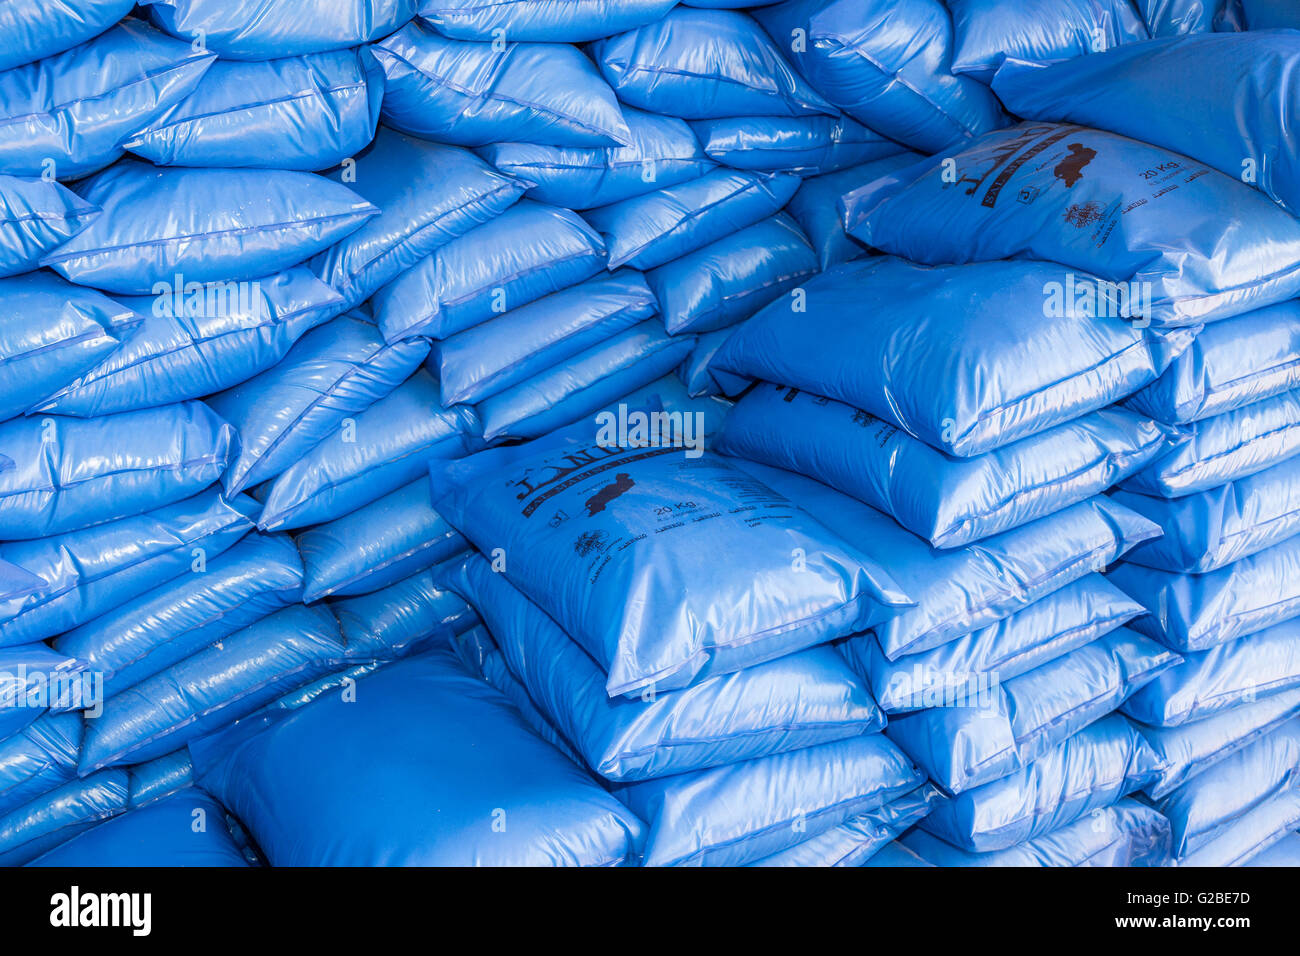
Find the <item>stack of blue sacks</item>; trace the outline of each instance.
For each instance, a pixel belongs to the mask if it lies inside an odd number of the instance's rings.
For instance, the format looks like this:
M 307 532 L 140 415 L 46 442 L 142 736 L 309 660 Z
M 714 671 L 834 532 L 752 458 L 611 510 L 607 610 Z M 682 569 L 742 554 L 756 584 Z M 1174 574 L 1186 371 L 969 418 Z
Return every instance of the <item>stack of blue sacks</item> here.
M 763 380 L 728 416 L 722 450 L 809 476 L 884 512 L 950 560 L 974 542 L 981 565 L 1009 528 L 1021 532 L 1016 557 L 1032 556 L 1025 534 L 1058 509 L 1118 485 L 1101 503 L 1145 527 L 1094 568 L 1128 555 L 1115 569 L 1040 597 L 985 632 L 963 624 L 954 635 L 901 642 L 888 626 L 842 644 L 892 718 L 886 732 L 929 772 L 946 797 L 902 844 L 906 851 L 938 865 L 1243 863 L 1297 826 L 1293 714 L 1300 645 L 1286 623 L 1295 613 L 1288 460 L 1294 452 L 1298 225 L 1286 205 L 1295 150 L 1280 138 L 1291 118 L 1282 92 L 1255 103 L 1246 143 L 1227 105 L 1253 71 L 1282 70 L 1300 51 L 1294 34 L 1248 34 L 1149 41 L 1140 21 L 1106 52 L 1037 42 L 1076 33 L 1061 9 L 1014 13 L 996 3 L 953 3 L 953 74 L 990 83 L 1009 113 L 1032 120 L 1006 129 L 962 134 L 929 159 L 892 169 L 844 194 L 840 207 L 850 240 L 891 255 L 837 268 L 804 286 L 806 312 L 774 304 L 735 333 L 713 360 L 720 372 Z M 835 35 L 835 3 L 785 3 L 757 13 L 764 22 Z M 835 46 L 814 43 L 795 63 L 835 102 Z M 1148 122 L 1158 103 L 1174 99 L 1197 123 L 1219 124 L 1229 141 L 1206 148 L 1186 121 Z M 1112 783 L 1089 748 L 1107 731 L 1131 742 L 1115 753 Z M 1131 833 L 1127 855 L 1102 854 L 1096 836 L 1123 821 Z M 1090 435 L 1087 455 L 1068 451 L 1070 432 Z M 1243 156 L 1270 174 L 1239 182 Z M 1000 70 L 975 70 L 981 43 Z M 1198 79 L 1225 59 L 1232 65 L 1208 83 Z M 1106 668 L 1084 662 L 1110 645 Z M 1102 345 L 1110 329 L 1130 339 Z M 956 107 L 931 98 L 950 120 Z

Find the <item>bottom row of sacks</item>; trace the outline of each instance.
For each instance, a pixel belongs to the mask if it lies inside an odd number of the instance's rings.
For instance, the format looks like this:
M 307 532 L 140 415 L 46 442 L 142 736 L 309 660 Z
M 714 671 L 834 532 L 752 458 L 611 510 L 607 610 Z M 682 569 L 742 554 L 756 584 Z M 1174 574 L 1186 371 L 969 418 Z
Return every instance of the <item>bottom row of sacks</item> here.
M 479 626 L 352 683 L 338 681 L 309 701 L 266 709 L 173 755 L 127 770 L 103 770 L 71 785 L 50 805 L 53 816 L 76 804 L 109 819 L 65 840 L 27 865 L 38 866 L 474 865 L 1039 866 L 1168 866 L 1182 843 L 1194 847 L 1182 865 L 1293 866 L 1300 862 L 1300 834 L 1292 833 L 1300 799 L 1290 779 L 1260 800 L 1243 785 L 1293 756 L 1300 739 L 1300 718 L 1287 720 L 1161 800 L 1124 795 L 1159 780 L 1163 760 L 1120 714 L 1100 719 L 1018 774 L 954 798 L 944 798 L 882 733 L 872 732 L 735 764 L 629 784 L 602 786 L 531 704 L 486 630 Z M 1027 839 L 1006 843 L 1007 827 Z

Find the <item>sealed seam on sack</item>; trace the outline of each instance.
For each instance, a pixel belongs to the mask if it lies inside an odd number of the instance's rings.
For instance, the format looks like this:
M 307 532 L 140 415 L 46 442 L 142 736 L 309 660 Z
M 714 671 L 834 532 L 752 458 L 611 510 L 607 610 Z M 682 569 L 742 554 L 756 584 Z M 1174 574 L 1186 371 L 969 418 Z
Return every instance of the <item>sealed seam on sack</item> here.
M 609 780 L 632 781 L 704 769 L 879 730 L 885 721 L 865 688 L 831 647 L 815 648 L 731 674 L 709 678 L 688 688 L 656 694 L 653 699 L 606 697 L 604 671 L 554 621 L 492 569 L 485 557 L 475 555 L 447 570 L 446 583 L 478 609 L 508 665 L 545 717 L 580 753 L 593 770 Z
M 444 36 L 466 40 L 491 41 L 501 34 L 511 40 L 580 43 L 609 36 L 659 20 L 676 4 L 677 0 L 564 0 L 558 3 L 551 0 L 423 0 L 419 5 L 419 16 Z
M 930 268 L 889 256 L 842 264 L 804 284 L 802 311 L 780 301 L 765 308 L 733 336 L 714 362 L 725 371 L 804 389 L 870 412 L 940 450 L 963 457 L 980 454 L 1113 403 L 1154 380 L 1192 340 L 1195 332 L 1146 330 L 1075 300 L 1072 285 L 1086 281 L 1053 264 L 1013 261 Z
M 893 516 L 903 526 L 941 548 L 957 547 L 1015 527 L 1100 493 L 1149 462 L 1166 448 L 1163 429 L 1123 409 L 1106 408 L 974 458 L 952 458 L 860 409 L 790 388 L 762 383 L 745 395 L 728 416 L 720 445 L 722 452 L 805 473 Z
M 128 777 L 124 770 L 109 770 L 69 782 L 0 817 L 0 866 L 23 865 L 98 823 L 127 809 L 128 793 Z
M 811 117 L 734 117 L 696 121 L 692 125 L 706 154 L 723 164 L 735 168 L 768 171 L 792 171 L 806 177 L 831 172 L 900 153 L 903 147 L 846 117 Z
M 100 215 L 100 210 L 57 182 L 0 175 L 0 277 L 28 272 L 36 268 L 44 255 L 79 231 Z
M 505 573 L 512 584 L 551 615 L 609 674 L 607 689 L 611 696 L 655 686 L 660 691 L 686 686 L 711 673 L 726 673 L 869 627 L 909 602 L 885 571 L 783 497 L 720 458 L 669 443 L 650 447 L 619 439 L 616 415 L 606 415 L 600 433 L 587 421 L 528 445 L 493 450 L 433 468 L 434 507 L 486 554 L 503 547 L 509 558 Z M 739 576 L 717 575 L 730 556 L 744 556 Z M 791 547 L 806 555 L 805 570 L 791 573 Z M 684 590 L 676 583 L 687 579 L 710 582 L 704 590 Z
M 862 866 L 891 841 L 927 814 L 937 794 L 933 787 L 926 785 L 877 809 L 850 819 L 841 825 L 779 852 L 748 864 L 759 867 L 843 867 Z

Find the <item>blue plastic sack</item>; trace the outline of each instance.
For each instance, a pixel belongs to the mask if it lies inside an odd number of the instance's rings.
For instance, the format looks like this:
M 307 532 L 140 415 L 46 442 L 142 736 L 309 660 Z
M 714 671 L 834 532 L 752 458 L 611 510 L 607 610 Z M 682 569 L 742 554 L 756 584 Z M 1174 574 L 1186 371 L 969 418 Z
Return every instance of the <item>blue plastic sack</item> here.
M 1137 724 L 1137 728 L 1160 757 L 1163 768 L 1158 776 L 1143 789 L 1153 799 L 1161 799 L 1216 764 L 1269 733 L 1300 712 L 1300 688 L 1275 693 L 1254 703 L 1246 703 L 1176 727 L 1159 727 Z
M 664 264 L 778 213 L 798 188 L 799 177 L 786 173 L 769 174 L 719 169 L 699 178 L 585 212 L 583 217 L 604 236 L 609 254 L 608 269 L 628 265 L 644 270 Z
M 0 73 L 0 172 L 16 175 L 74 179 L 101 170 L 123 155 L 123 142 L 180 103 L 195 89 L 216 55 L 164 35 L 140 20 L 128 17 L 90 41 L 36 62 Z M 6 54 L 11 50 L 6 31 Z
M 1098 57 L 1060 64 L 1007 63 L 999 72 L 993 87 L 1009 109 L 1027 119 L 1074 122 L 1105 129 L 1192 157 L 1210 167 L 1256 187 L 1294 213 L 1300 212 L 1300 155 L 1290 131 L 1300 118 L 1300 109 L 1288 91 L 1291 74 L 1300 64 L 1300 37 L 1289 31 L 1171 37 L 1112 51 Z
M 109 699 L 100 718 L 87 722 L 78 771 L 84 775 L 111 765 L 135 763 L 159 757 L 250 713 L 286 691 L 323 673 L 344 653 L 337 621 L 327 609 L 295 605 L 271 614 Z
M 823 272 L 837 264 L 859 258 L 867 254 L 867 248 L 845 232 L 843 220 L 838 207 L 841 196 L 860 186 L 914 164 L 922 156 L 911 152 L 902 152 L 858 166 L 805 179 L 784 210 L 796 220 L 817 253 L 820 268 Z
M 88 418 L 194 399 L 230 388 L 276 364 L 305 332 L 337 314 L 342 308 L 339 295 L 302 267 L 232 288 L 221 281 L 148 297 L 126 298 L 121 302 L 144 320 L 122 347 L 39 402 L 32 410 Z
M 604 267 L 606 257 L 603 239 L 583 219 L 568 209 L 522 200 L 500 215 L 434 251 L 376 293 L 372 303 L 376 319 L 388 342 L 419 335 L 442 339 L 496 316 L 594 276 Z
M 1139 0 L 1136 4 L 1152 37 L 1160 37 L 1193 33 L 1206 33 L 1214 29 L 1216 17 L 1224 5 L 1224 0 Z M 1180 89 L 1180 97 L 1186 89 Z
M 292 267 L 357 229 L 379 210 L 345 187 L 308 172 L 266 169 L 253 173 L 237 169 L 157 168 L 136 160 L 125 160 L 81 185 L 81 196 L 104 209 L 104 214 L 41 261 L 70 280 L 121 294 L 146 295 L 172 290 L 172 282 L 231 282 L 256 279 Z
M 629 144 L 621 146 L 585 148 L 552 146 L 532 143 L 488 143 L 477 152 L 504 173 L 531 184 L 528 195 L 535 200 L 573 209 L 582 209 L 614 203 L 664 187 L 699 178 L 717 165 L 703 153 L 688 123 L 675 117 L 661 116 L 624 106 L 622 110 L 629 133 Z
M 140 0 L 153 22 L 168 33 L 189 41 L 202 36 L 204 45 L 225 59 L 263 60 L 357 46 L 388 35 L 415 16 L 419 0 L 298 0 L 291 5 L 254 0 Z
M 553 367 L 483 400 L 476 407 L 484 441 L 535 438 L 584 418 L 631 392 L 673 371 L 689 354 L 694 344 L 690 337 L 668 336 L 658 321 L 645 321 Z
M 924 860 L 912 850 L 905 847 L 897 840 L 884 845 L 860 865 L 867 867 L 898 868 L 919 868 L 931 867 L 935 865 Z M 927 836 L 913 829 L 912 833 Z M 941 841 L 935 841 L 946 847 Z
M 1177 655 L 1153 641 L 1122 627 L 1005 682 L 1001 674 L 969 675 L 962 683 L 921 693 L 939 705 L 891 718 L 886 734 L 936 782 L 950 794 L 963 793 L 1022 770 L 1083 729 L 1115 710 L 1126 698 L 1179 662 Z
M 144 808 L 130 810 L 69 840 L 32 861 L 28 866 L 43 867 L 246 867 L 248 863 L 230 833 L 223 808 L 201 791 L 192 788 Z
M 667 331 L 671 334 L 714 331 L 740 322 L 819 272 L 816 255 L 796 223 L 788 215 L 778 214 L 650 271 L 645 277 L 657 298 Z
M 912 792 L 924 779 L 901 752 L 880 734 L 867 734 L 766 757 L 690 773 L 614 786 L 613 792 L 649 826 L 642 862 L 644 866 L 738 866 L 761 860 Z
M 129 798 L 131 808 L 141 807 L 185 789 L 193 785 L 193 766 L 187 749 L 183 748 L 172 753 L 129 768 Z
M 599 432 L 588 421 L 528 445 L 488 450 L 463 461 L 433 466 L 433 506 L 486 554 L 504 548 L 507 579 L 548 614 L 608 672 L 607 691 L 612 696 L 652 687 L 663 692 L 779 657 L 870 626 L 909 603 L 886 571 L 788 501 L 717 455 L 698 455 L 671 443 L 649 448 Z M 682 588 L 682 581 L 708 582 L 704 587 Z
M 386 396 L 413 374 L 428 353 L 428 342 L 414 339 L 387 345 L 373 323 L 355 313 L 339 317 L 305 334 L 278 364 L 246 382 L 208 399 L 206 404 L 240 431 L 240 452 L 222 477 L 225 490 L 230 495 L 275 477 L 340 428 L 342 423 Z
M 713 358 L 735 331 L 735 327 L 728 327 L 701 334 L 697 337 L 691 353 L 678 369 L 677 373 L 689 396 L 696 398 L 708 396 L 738 396 L 752 383 L 749 379 L 721 371 L 712 364 Z
M 28 710 L 32 720 L 46 713 L 59 713 L 72 710 L 93 709 L 102 698 L 100 676 L 88 669 L 87 663 L 52 649 L 41 641 L 0 649 L 0 712 L 11 714 L 17 710 Z M 20 726 L 26 726 L 32 721 L 10 717 Z
M 720 766 L 879 730 L 885 721 L 865 688 L 832 647 L 815 648 L 731 674 L 709 678 L 691 687 L 636 699 L 606 697 L 606 673 L 552 619 L 515 589 L 483 556 L 475 555 L 449 566 L 443 581 L 479 611 L 506 663 L 548 721 L 580 752 L 588 766 L 608 780 L 633 781 Z
M 252 526 L 257 503 L 245 496 L 225 498 L 214 489 L 171 505 L 140 515 L 77 531 L 31 541 L 0 544 L 0 556 L 41 577 L 49 587 L 30 596 L 0 603 L 0 647 L 42 640 L 76 627 L 187 571 L 200 559 L 209 560 L 237 542 Z
M 52 5 L 45 0 L 18 0 L 6 4 L 0 16 L 0 35 L 5 36 L 5 48 L 0 54 L 0 72 L 59 53 L 91 39 L 107 30 L 129 13 L 134 5 L 134 0 L 79 0 L 75 3 Z
M 1181 430 L 1183 437 L 1169 452 L 1125 479 L 1120 485 L 1125 490 L 1171 498 L 1175 498 L 1215 488 L 1234 480 L 1254 475 L 1300 454 L 1300 388 L 1186 426 Z
M 961 457 L 980 454 L 1117 401 L 1154 380 L 1193 339 L 1191 330 L 1166 332 L 1137 329 L 1121 318 L 1076 306 L 1072 288 L 1088 288 L 1084 280 L 1054 264 L 1011 261 L 932 269 L 887 256 L 841 265 L 805 284 L 801 304 L 775 302 L 735 335 L 715 361 L 723 370 L 797 387 L 847 403 L 894 424 L 936 448 Z M 1053 301 L 1060 301 L 1064 311 L 1052 312 Z
M 436 342 L 426 364 L 439 380 L 441 404 L 473 403 L 517 385 L 564 362 L 655 315 L 659 306 L 643 275 L 633 270 L 619 270 L 548 295 Z
M 874 698 L 887 713 L 904 712 L 943 704 L 950 692 L 971 688 L 980 675 L 996 675 L 997 681 L 1009 681 L 1096 640 L 1146 611 L 1098 574 L 1092 572 L 992 624 L 936 648 L 889 661 L 874 634 L 851 636 L 840 648 L 867 679 Z
M 529 0 L 420 0 L 419 16 L 445 36 L 465 40 L 491 41 L 499 36 L 512 41 L 567 42 L 579 43 L 601 38 L 659 20 L 676 4 L 676 0 Z
M 1291 620 L 1203 651 L 1183 653 L 1183 663 L 1162 675 L 1127 701 L 1123 713 L 1145 724 L 1160 727 L 1176 727 L 1286 691 L 1300 684 L 1300 622 Z
M 386 125 L 421 138 L 463 146 L 480 146 L 496 142 L 524 142 L 557 146 L 600 147 L 629 145 L 630 134 L 613 91 L 582 52 L 566 44 L 473 42 L 444 38 L 417 20 L 371 48 L 387 76 L 381 117 Z
M 1169 865 L 1171 839 L 1169 822 L 1154 809 L 1131 799 L 1121 799 L 1112 806 L 1101 808 L 1051 832 L 1002 850 L 974 854 L 960 849 L 919 829 L 913 830 L 900 838 L 900 845 L 930 865 L 952 867 L 1154 867 Z
M 1019 526 L 1096 495 L 1150 461 L 1165 448 L 1166 437 L 1157 425 L 1123 409 L 1106 408 L 974 458 L 952 458 L 862 410 L 790 388 L 761 383 L 741 399 L 727 418 L 719 447 L 724 453 L 803 473 L 892 516 L 899 524 L 940 548 L 958 547 Z
M 1220 830 L 1261 804 L 1295 787 L 1300 773 L 1300 720 L 1293 719 L 1229 757 L 1159 801 L 1154 806 L 1171 821 L 1174 856 L 1181 857 L 1200 849 L 1220 834 Z
M 847 867 L 862 866 L 887 844 L 927 814 L 936 794 L 932 787 L 924 786 L 877 809 L 852 818 L 841 825 L 779 852 L 748 864 L 760 867 Z
M 76 769 L 82 738 L 82 717 L 79 712 L 42 716 L 17 734 L 0 742 L 0 815 L 6 814 L 45 793 L 65 784 L 76 777 Z
M 1229 11 L 1234 5 L 1239 6 L 1243 29 L 1253 31 L 1283 29 L 1300 29 L 1300 14 L 1288 0 L 1229 0 L 1228 7 Z
M 1158 756 L 1123 718 L 1114 714 L 1088 726 L 1024 768 L 1004 778 L 938 801 L 930 814 L 919 823 L 920 828 L 963 850 L 980 853 L 1001 850 L 1043 835 L 1116 803 L 1120 798 L 1144 786 L 1160 770 Z
M 0 559 L 0 601 L 9 601 L 45 590 L 47 586 L 43 579 L 10 562 Z
M 431 507 L 428 480 L 422 473 L 420 478 L 344 516 L 301 532 L 295 539 L 305 568 L 305 588 L 301 599 L 308 604 L 326 597 L 356 595 L 379 590 L 443 561 L 468 548 L 467 541 Z
M 100 210 L 57 182 L 0 175 L 0 277 L 24 273 L 35 269 L 44 254 L 61 244 L 100 215 Z
M 470 630 L 478 621 L 477 615 L 460 597 L 434 583 L 440 569 L 435 568 L 418 573 L 372 593 L 344 599 L 330 600 L 329 607 L 339 621 L 348 659 L 361 660 L 391 659 L 432 641 L 447 642 L 450 638 Z
M 1160 326 L 1190 326 L 1273 304 L 1300 295 L 1300 222 L 1246 184 L 1177 153 L 1110 133 L 1074 125 L 1026 123 L 984 135 L 954 155 L 938 157 L 865 186 L 843 198 L 849 234 L 888 253 L 925 263 L 966 263 L 1019 257 L 1045 260 L 1088 273 L 1074 280 L 1094 299 L 1103 298 L 1110 314 L 1126 314 Z M 1091 277 L 1108 280 L 1099 287 Z
M 790 171 L 807 177 L 832 172 L 903 152 L 902 147 L 847 117 L 816 116 L 812 117 L 766 117 L 732 117 L 694 121 L 692 125 L 706 154 L 721 164 L 735 168 L 765 171 Z
M 792 0 L 752 12 L 782 50 L 791 50 L 791 60 L 804 77 L 834 105 L 867 126 L 914 149 L 933 153 L 1007 123 L 995 98 L 980 82 L 951 74 L 952 27 L 949 13 L 939 0 Z
M 380 126 L 371 145 L 356 157 L 356 166 L 330 173 L 380 209 L 380 214 L 314 258 L 310 265 L 317 275 L 341 293 L 347 306 L 354 307 L 438 248 L 507 210 L 523 193 L 528 184 L 498 173 L 467 150 L 426 142 Z
M 180 575 L 80 626 L 59 635 L 52 644 L 59 651 L 84 661 L 104 678 L 106 699 L 156 674 L 273 612 L 302 600 L 303 567 L 293 543 L 286 536 L 267 536 L 253 533 L 213 559 L 201 572 Z
M 1148 39 L 1148 32 L 1131 0 L 946 0 L 953 19 L 952 72 L 969 75 L 987 84 L 1006 57 L 1038 61 L 1066 60 L 1104 51 L 1120 45 Z
M 737 460 L 738 466 L 799 505 L 844 538 L 888 565 L 903 591 L 917 603 L 875 626 L 875 635 L 888 659 L 926 651 L 991 625 L 1091 573 L 1106 567 L 1136 544 L 1158 534 L 1158 527 L 1105 497 L 1093 498 L 968 547 L 939 551 L 901 527 L 888 516 L 808 478 L 790 472 Z
M 1135 628 L 1178 650 L 1200 651 L 1262 630 L 1300 615 L 1300 538 L 1292 538 L 1215 571 L 1194 575 L 1163 571 L 1123 562 L 1110 571 L 1109 579 L 1152 613 L 1134 624 Z
M 1243 815 L 1231 824 L 1220 829 L 1211 841 L 1178 862 L 1183 867 L 1229 867 L 1242 865 L 1300 828 L 1300 790 L 1292 788 Z
M 532 732 L 505 697 L 466 670 L 445 647 L 383 668 L 369 677 L 354 703 L 328 694 L 295 711 L 255 717 L 243 726 L 191 746 L 200 783 L 241 819 L 273 865 L 618 865 L 635 859 L 645 828 L 584 771 Z M 357 776 L 358 764 L 386 768 L 382 775 Z M 505 830 L 492 826 L 504 814 Z
M 19 465 L 0 472 L 0 539 L 33 539 L 70 532 L 149 511 L 194 495 L 218 480 L 227 465 L 237 438 L 234 429 L 201 402 L 189 402 L 92 419 L 53 417 L 27 417 L 0 424 L 0 445 Z
M 1292 300 L 1209 325 L 1157 380 L 1128 398 L 1126 406 L 1164 422 L 1179 424 L 1206 419 L 1300 387 L 1300 301 Z
M 477 427 L 472 413 L 460 405 L 447 410 L 439 407 L 437 383 L 422 369 L 405 382 L 316 445 L 273 479 L 261 499 L 264 507 L 257 524 L 264 531 L 298 528 L 339 518 L 419 478 L 434 459 L 462 456 L 467 449 L 466 436 Z
M 792 117 L 837 114 L 837 110 L 793 70 L 780 51 L 754 20 L 742 12 L 676 9 L 650 24 L 595 42 L 590 48 L 593 58 L 621 101 L 651 112 L 692 119 L 762 116 Z
M 0 421 L 27 410 L 112 354 L 141 322 L 141 316 L 97 292 L 75 286 L 48 272 L 39 272 L 0 280 L 0 305 L 7 317 L 0 325 Z
M 1172 499 L 1115 491 L 1112 498 L 1161 526 L 1163 537 L 1140 544 L 1126 557 L 1130 562 L 1157 570 L 1201 574 L 1222 569 L 1236 561 L 1247 558 L 1300 533 L 1300 458 L 1293 458 L 1264 471 L 1200 493 Z
M 24 864 L 102 821 L 123 812 L 127 808 L 128 792 L 128 777 L 124 770 L 110 770 L 67 783 L 0 817 L 0 866 L 15 866 Z
M 123 144 L 131 152 L 160 166 L 262 167 L 298 170 L 323 170 L 335 165 L 367 146 L 374 136 L 383 94 L 383 72 L 366 47 L 257 62 L 219 61 L 211 66 L 194 92 L 180 105 Z
M 1248 867 L 1295 867 L 1300 866 L 1300 832 L 1291 832 L 1270 846 L 1250 856 L 1242 865 Z

